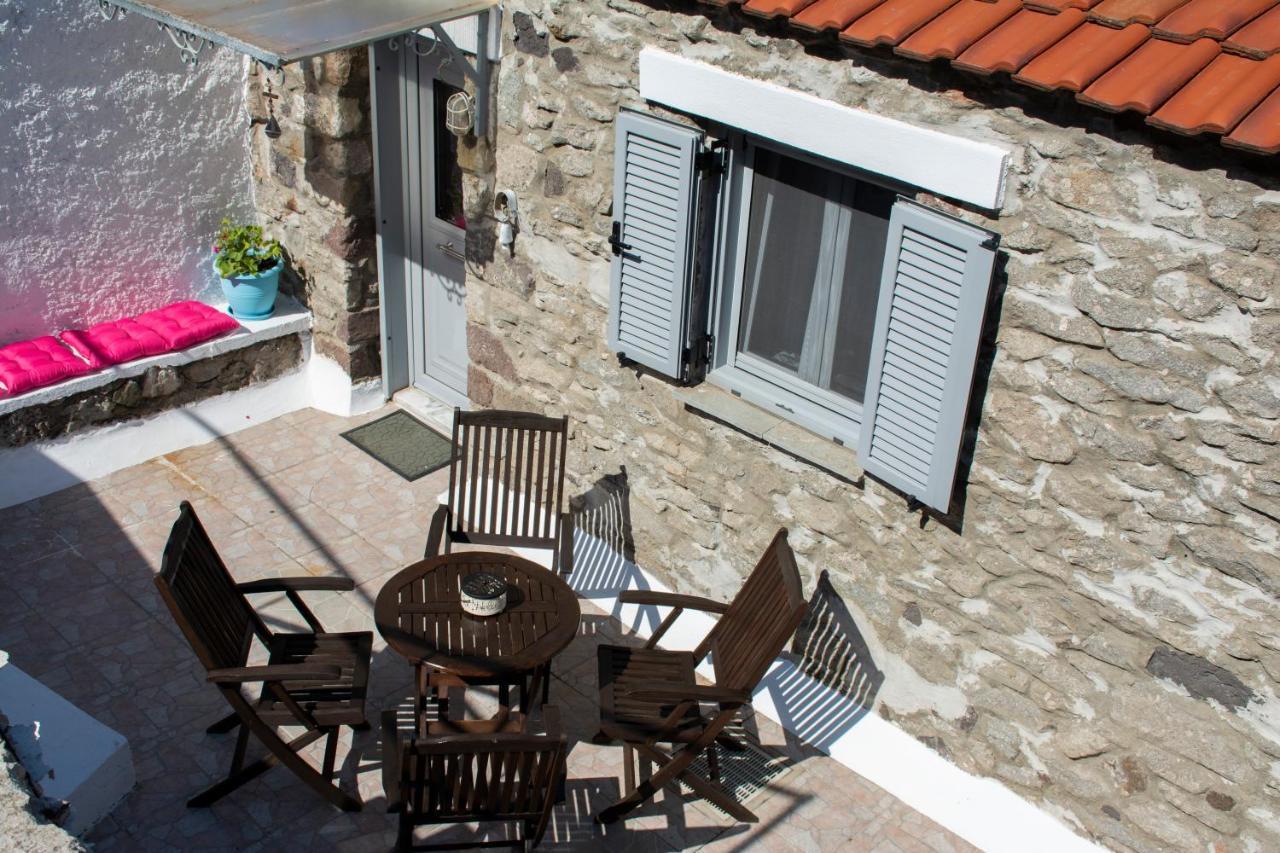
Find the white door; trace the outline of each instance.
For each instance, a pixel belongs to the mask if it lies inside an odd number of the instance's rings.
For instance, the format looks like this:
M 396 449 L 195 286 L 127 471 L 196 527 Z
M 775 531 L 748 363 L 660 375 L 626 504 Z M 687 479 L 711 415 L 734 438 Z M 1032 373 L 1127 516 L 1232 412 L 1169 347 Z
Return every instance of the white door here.
M 410 380 L 415 386 L 451 405 L 466 405 L 468 365 L 465 298 L 465 222 L 462 200 L 462 175 L 457 159 L 459 140 L 444 127 L 448 97 L 461 90 L 462 72 L 446 60 L 443 47 L 428 53 L 430 42 L 419 38 L 418 50 L 402 50 L 406 85 L 404 154 L 405 202 L 404 263 L 409 329 Z

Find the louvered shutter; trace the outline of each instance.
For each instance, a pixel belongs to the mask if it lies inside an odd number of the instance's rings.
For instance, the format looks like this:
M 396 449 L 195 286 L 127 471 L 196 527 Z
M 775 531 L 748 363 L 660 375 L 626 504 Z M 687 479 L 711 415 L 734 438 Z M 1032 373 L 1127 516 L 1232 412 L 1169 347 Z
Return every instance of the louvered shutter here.
M 882 275 L 858 451 L 863 470 L 943 513 L 948 511 L 995 258 L 995 235 L 906 200 L 899 200 L 892 209 L 884 270 Z
M 703 133 L 645 115 L 623 111 L 617 116 L 614 187 L 614 224 L 610 241 L 613 251 L 608 340 L 610 348 L 626 358 L 672 378 L 684 379 L 692 296 L 698 181 L 696 161 Z

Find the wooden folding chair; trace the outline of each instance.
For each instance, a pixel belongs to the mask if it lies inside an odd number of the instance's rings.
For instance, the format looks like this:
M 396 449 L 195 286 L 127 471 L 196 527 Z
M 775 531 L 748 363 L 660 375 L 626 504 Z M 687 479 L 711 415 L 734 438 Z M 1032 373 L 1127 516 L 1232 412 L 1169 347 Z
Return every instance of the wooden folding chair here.
M 716 742 L 737 750 L 742 747 L 723 732 L 742 707 L 749 703 L 754 690 L 807 611 L 800 576 L 784 530 L 780 530 L 730 605 L 694 596 L 638 590 L 621 592 L 620 602 L 673 608 L 643 648 L 602 645 L 598 648 L 601 727 L 598 742 L 621 741 L 624 746 L 624 797 L 597 815 L 599 823 L 612 823 L 655 795 L 660 789 L 682 780 L 696 792 L 742 822 L 756 822 L 758 817 L 740 804 L 719 784 Z M 720 614 L 717 624 L 693 652 L 660 650 L 656 645 L 685 608 Z M 698 685 L 694 668 L 710 653 L 714 669 L 715 685 Z M 657 766 L 653 776 L 637 784 L 634 773 L 636 754 Z M 705 750 L 712 779 L 704 779 L 689 770 L 690 764 Z M 716 709 L 704 714 L 703 703 Z M 672 751 L 664 750 L 659 744 L 671 744 Z
M 452 436 L 453 447 L 447 503 L 433 514 L 424 556 L 429 558 L 449 551 L 457 543 L 485 546 L 542 548 L 552 550 L 552 570 L 568 575 L 573 569 L 574 526 L 571 513 L 563 510 L 565 470 L 568 442 L 568 418 L 500 410 L 465 412 L 455 408 Z M 526 677 L 506 680 L 465 680 L 470 685 L 494 684 L 500 689 L 500 703 L 508 706 L 510 686 L 520 686 L 523 705 L 531 707 L 526 693 L 531 681 L 541 679 L 543 704 L 549 700 L 550 667 Z M 427 673 L 418 672 L 418 683 L 428 683 Z
M 438 509 L 432 519 L 424 557 L 448 553 L 454 543 L 508 547 L 526 547 L 552 549 L 552 570 L 568 574 L 573 568 L 573 526 L 571 513 L 563 510 L 565 469 L 568 437 L 568 419 L 511 411 L 487 411 L 465 412 L 455 408 L 452 436 L 453 446 L 447 504 Z
M 537 846 L 543 836 L 565 780 L 566 741 L 560 732 L 557 709 L 547 706 L 543 708 L 542 733 L 534 734 L 527 717 L 502 709 L 494 720 L 468 721 L 441 720 L 427 723 L 425 735 L 402 738 L 397 731 L 397 714 L 393 710 L 383 713 L 383 780 L 390 811 L 399 811 L 397 851 L 454 849 L 509 846 L 528 850 Z M 413 844 L 413 833 L 416 826 L 470 822 L 516 822 L 517 832 L 515 838 L 467 843 Z
M 365 706 L 372 642 L 371 632 L 326 633 L 298 593 L 306 590 L 351 591 L 355 584 L 350 579 L 310 577 L 271 579 L 236 584 L 189 503 L 184 501 L 167 543 L 156 584 L 160 594 L 206 671 L 208 681 L 216 685 L 234 712 L 207 728 L 208 733 L 223 733 L 240 728 L 229 775 L 187 802 L 190 807 L 206 807 L 281 762 L 315 791 L 343 810 L 358 811 L 362 804 L 332 783 L 339 727 L 367 728 Z M 305 633 L 273 633 L 246 599 L 246 593 L 271 593 L 284 592 L 313 631 Z M 303 747 L 326 737 L 323 769 L 319 772 L 298 754 Z M 246 767 L 244 760 L 250 732 L 269 750 L 267 755 Z M 247 662 L 254 636 L 268 649 L 266 664 L 249 666 Z M 301 726 L 305 731 L 287 742 L 275 730 L 280 726 Z M 261 683 L 261 694 L 256 701 L 245 696 L 241 685 Z

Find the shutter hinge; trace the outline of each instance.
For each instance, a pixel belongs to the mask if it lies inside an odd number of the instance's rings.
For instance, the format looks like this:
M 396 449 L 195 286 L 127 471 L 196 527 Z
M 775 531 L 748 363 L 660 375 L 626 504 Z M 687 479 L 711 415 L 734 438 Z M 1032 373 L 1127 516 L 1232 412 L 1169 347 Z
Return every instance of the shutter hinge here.
M 695 156 L 695 166 L 701 173 L 712 175 L 721 175 L 724 171 L 724 162 L 723 151 L 726 143 L 722 140 L 714 140 L 708 145 L 699 149 Z
M 999 243 L 999 235 L 991 233 L 982 241 L 980 245 L 982 248 L 994 251 L 998 249 Z

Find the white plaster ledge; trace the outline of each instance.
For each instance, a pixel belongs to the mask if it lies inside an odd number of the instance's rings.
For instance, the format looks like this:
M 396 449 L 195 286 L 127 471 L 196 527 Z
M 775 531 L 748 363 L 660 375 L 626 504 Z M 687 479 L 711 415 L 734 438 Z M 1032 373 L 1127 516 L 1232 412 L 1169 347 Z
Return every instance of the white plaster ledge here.
M 95 719 L 9 662 L 7 654 L 0 650 L 0 717 L 6 718 L 5 737 L 42 798 L 53 803 L 67 803 L 68 809 L 62 826 L 69 834 L 82 835 L 112 810 L 135 786 L 135 771 L 127 739 Z
M 123 379 L 141 375 L 152 367 L 182 366 L 254 345 L 263 341 L 309 331 L 312 324 L 311 315 L 306 308 L 292 298 L 282 295 L 278 299 L 275 314 L 264 320 L 238 320 L 241 328 L 231 333 L 180 351 L 132 361 L 27 392 L 11 398 L 0 399 L 0 416 L 29 407 L 58 401 Z M 221 310 L 226 310 L 226 304 L 215 304 Z

